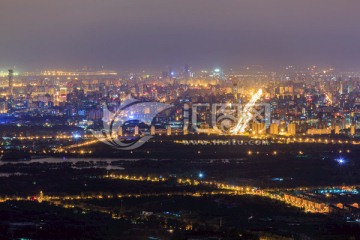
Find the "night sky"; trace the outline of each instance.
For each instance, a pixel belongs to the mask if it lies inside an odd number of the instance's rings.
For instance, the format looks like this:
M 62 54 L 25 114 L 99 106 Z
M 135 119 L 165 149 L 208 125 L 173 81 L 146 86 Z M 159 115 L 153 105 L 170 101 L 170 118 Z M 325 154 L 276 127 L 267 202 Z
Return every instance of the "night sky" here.
M 217 66 L 235 69 L 248 64 L 260 64 L 270 67 L 277 67 L 281 65 L 331 65 L 344 70 L 360 70 L 360 0 L 354 0 L 56 0 L 0 0 L 0 70 L 14 65 L 21 70 L 38 70 L 46 68 L 69 68 L 74 69 L 85 65 L 95 68 L 103 66 L 108 69 L 123 70 L 138 69 L 161 70 L 169 66 L 179 67 L 187 63 L 196 68 Z

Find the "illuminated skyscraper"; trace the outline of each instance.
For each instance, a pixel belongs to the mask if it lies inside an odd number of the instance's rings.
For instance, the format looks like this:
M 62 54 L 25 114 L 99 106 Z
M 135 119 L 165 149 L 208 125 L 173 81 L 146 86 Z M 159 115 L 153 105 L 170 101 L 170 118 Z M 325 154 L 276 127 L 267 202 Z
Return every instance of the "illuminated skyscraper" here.
M 278 124 L 274 123 L 270 124 L 270 134 L 277 135 L 279 134 L 279 128 Z
M 171 127 L 169 124 L 167 127 L 167 135 L 171 135 L 172 131 Z
M 339 94 L 343 94 L 343 83 L 341 79 L 339 79 Z
M 154 125 L 152 125 L 150 129 L 150 133 L 151 135 L 155 135 L 156 134 L 156 130 Z
M 184 126 L 183 131 L 185 136 L 186 135 L 188 134 L 189 120 L 189 110 L 190 106 L 187 104 L 185 104 L 184 107 Z
M 136 135 L 134 136 L 139 135 L 139 126 L 135 126 L 134 131 L 134 135 Z
M 356 133 L 356 129 L 354 125 L 351 125 L 350 128 L 350 135 L 354 136 Z
M 265 124 L 264 122 L 253 122 L 252 125 L 252 134 L 255 135 L 260 135 L 265 134 L 265 129 L 266 131 Z
M 232 93 L 234 97 L 234 100 L 238 100 L 238 79 L 232 79 Z
M 9 72 L 8 76 L 9 86 L 9 96 L 11 97 L 13 94 L 13 71 L 14 70 L 10 69 L 7 71 Z
M 59 102 L 66 102 L 67 100 L 67 89 L 66 87 L 62 87 L 60 88 L 59 97 Z
M 288 125 L 288 134 L 292 135 L 296 135 L 296 124 L 295 123 L 291 123 L 289 124 Z

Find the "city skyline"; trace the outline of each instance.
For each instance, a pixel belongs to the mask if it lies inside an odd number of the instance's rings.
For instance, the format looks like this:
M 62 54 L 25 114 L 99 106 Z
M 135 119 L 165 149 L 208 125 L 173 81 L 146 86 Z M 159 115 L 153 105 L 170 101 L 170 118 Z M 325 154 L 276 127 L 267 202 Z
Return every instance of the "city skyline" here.
M 360 239 L 360 33 L 358 29 L 360 1 L 318 0 L 96 0 L 0 0 L 0 200 L 0 240 L 10 239 L 189 240 L 230 240 Z

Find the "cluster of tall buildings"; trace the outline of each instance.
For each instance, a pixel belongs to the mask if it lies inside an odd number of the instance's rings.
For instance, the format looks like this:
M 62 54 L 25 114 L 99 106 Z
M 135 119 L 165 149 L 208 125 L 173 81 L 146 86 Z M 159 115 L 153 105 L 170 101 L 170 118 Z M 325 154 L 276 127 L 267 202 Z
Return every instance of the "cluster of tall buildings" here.
M 213 105 L 218 104 L 225 104 L 240 105 L 243 109 L 258 89 L 262 89 L 263 93 L 256 104 L 266 104 L 270 109 L 270 115 L 247 123 L 246 133 L 255 135 L 268 134 L 283 134 L 294 135 L 299 133 L 306 134 L 348 134 L 355 135 L 360 126 L 360 73 L 335 73 L 333 69 L 314 72 L 313 67 L 309 70 L 300 70 L 296 71 L 292 68 L 282 69 L 276 72 L 267 72 L 258 67 L 248 67 L 238 71 L 225 71 L 219 68 L 208 70 L 193 71 L 189 65 L 185 65 L 183 69 L 179 71 L 169 68 L 165 71 L 150 73 L 139 72 L 121 73 L 113 71 L 46 71 L 38 73 L 22 73 L 18 75 L 9 69 L 8 76 L 0 77 L 0 113 L 15 116 L 61 116 L 69 124 L 81 125 L 85 121 L 100 122 L 105 118 L 104 113 L 105 108 L 116 111 L 121 104 L 130 95 L 142 101 L 160 102 L 173 105 L 173 109 L 155 116 L 156 124 L 164 128 L 168 126 L 179 129 L 185 129 L 190 132 L 196 129 L 219 129 L 225 127 L 215 120 L 222 115 L 216 115 L 214 120 Z M 227 123 L 229 129 L 236 123 L 239 113 L 231 115 L 231 121 Z M 206 104 L 195 113 L 192 112 L 195 104 Z M 184 112 L 184 104 L 188 104 L 188 109 Z M 194 115 L 196 122 L 192 122 Z M 143 112 L 144 116 L 150 113 Z

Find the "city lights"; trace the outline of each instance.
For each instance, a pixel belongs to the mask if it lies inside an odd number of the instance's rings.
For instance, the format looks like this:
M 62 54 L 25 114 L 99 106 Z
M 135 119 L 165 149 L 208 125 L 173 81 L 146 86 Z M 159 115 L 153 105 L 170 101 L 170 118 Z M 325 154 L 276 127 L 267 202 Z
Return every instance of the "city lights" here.
M 1 0 L 0 23 L 2 29 L 0 67 L 0 239 L 146 239 L 150 240 L 183 239 L 360 239 L 360 60 L 359 41 L 360 1 L 258 1 L 211 1 L 207 0 L 157 1 L 142 0 L 130 1 L 89 1 Z
M 346 162 L 347 161 L 343 158 L 342 157 L 335 159 L 338 164 L 340 165 L 344 165 Z

